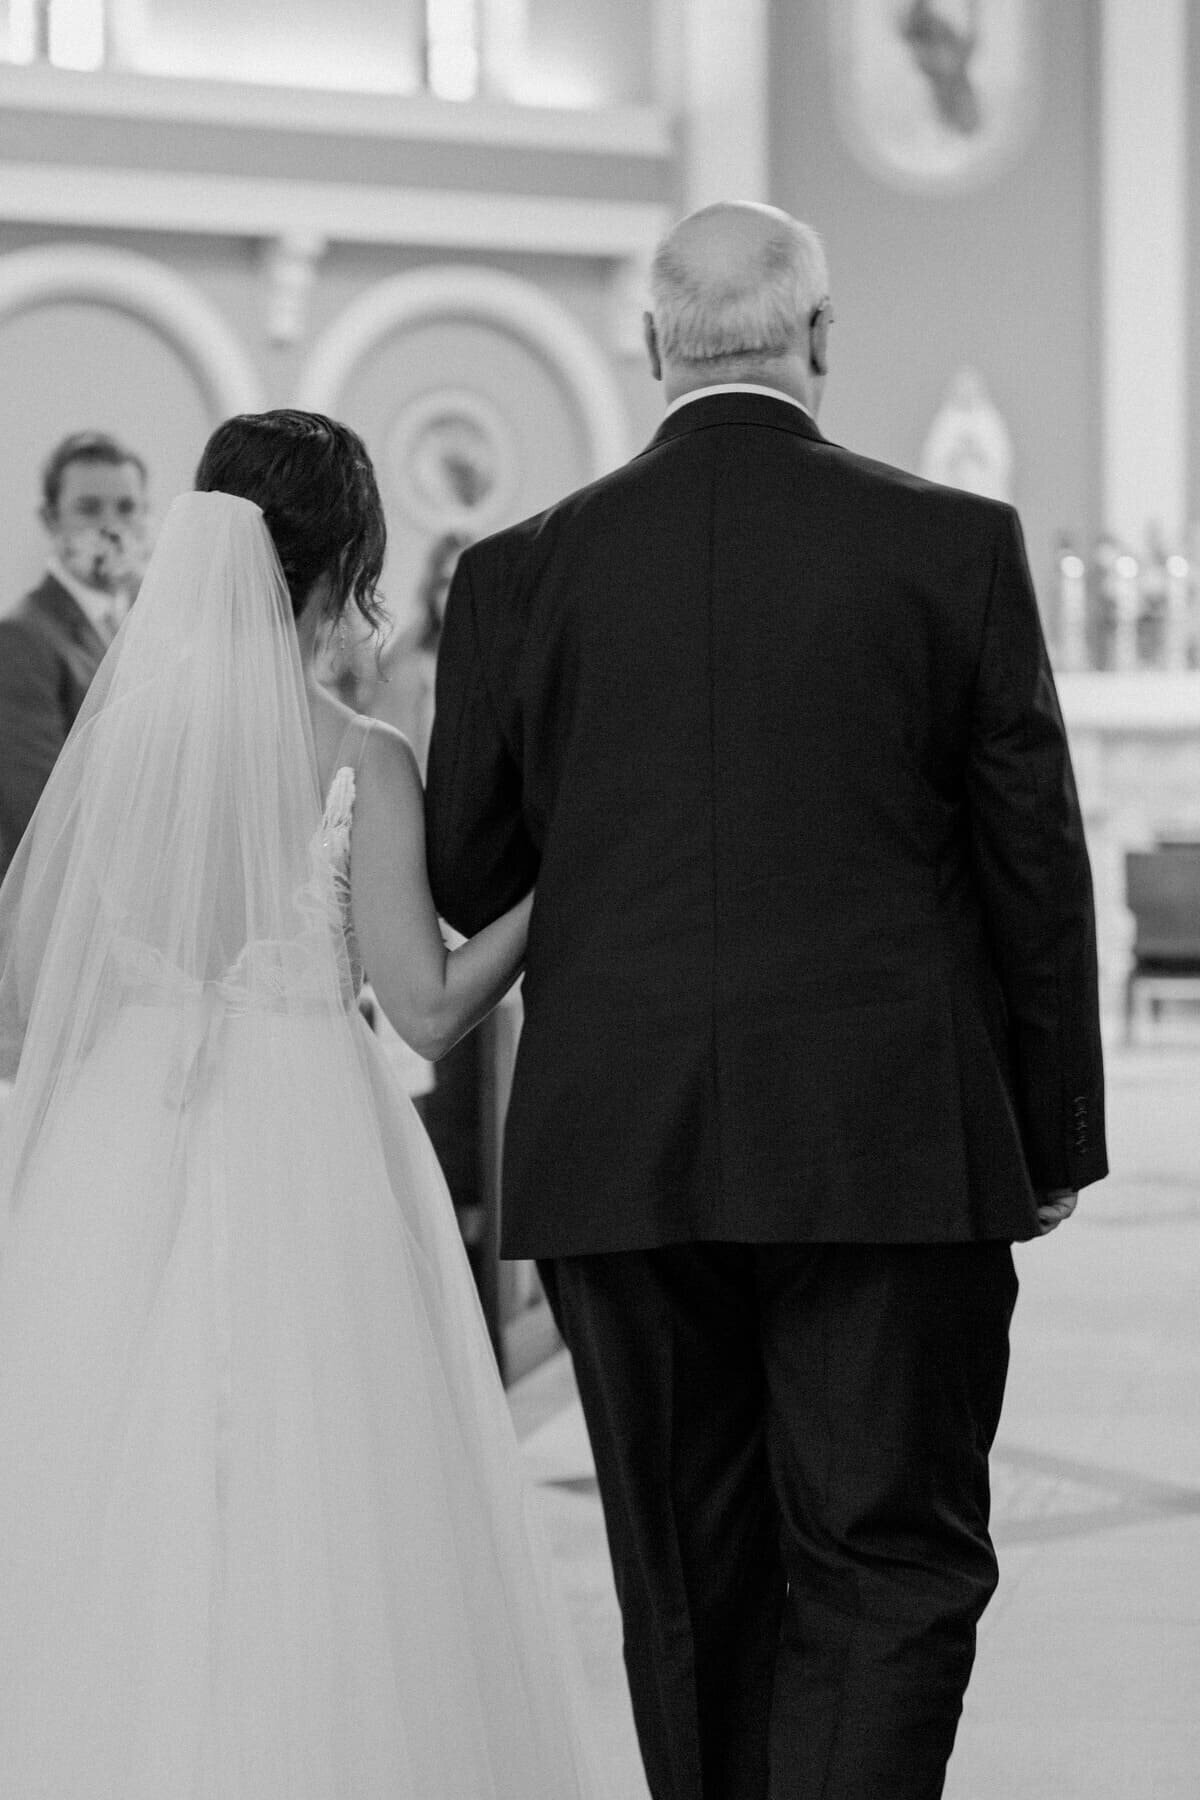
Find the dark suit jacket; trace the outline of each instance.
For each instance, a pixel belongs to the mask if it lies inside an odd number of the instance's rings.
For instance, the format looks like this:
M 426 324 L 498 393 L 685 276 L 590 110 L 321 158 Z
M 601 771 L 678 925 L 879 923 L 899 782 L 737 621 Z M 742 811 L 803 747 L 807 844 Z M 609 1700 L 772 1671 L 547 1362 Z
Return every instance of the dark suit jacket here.
M 916 479 L 830 444 L 799 409 L 764 396 L 702 398 L 671 415 L 640 457 L 540 516 L 468 549 L 458 566 L 442 641 L 427 796 L 430 879 L 443 916 L 470 934 L 537 882 L 524 991 L 525 1021 L 508 1116 L 502 1227 L 504 1254 L 552 1256 L 689 1241 L 924 1241 L 1030 1237 L 1035 1231 L 1034 1186 L 1078 1187 L 1106 1173 L 1091 879 L 1068 752 L 1016 515 L 1011 508 Z
M 13 609 L 0 619 L 0 879 L 6 871 L 107 647 L 73 596 L 50 574 Z

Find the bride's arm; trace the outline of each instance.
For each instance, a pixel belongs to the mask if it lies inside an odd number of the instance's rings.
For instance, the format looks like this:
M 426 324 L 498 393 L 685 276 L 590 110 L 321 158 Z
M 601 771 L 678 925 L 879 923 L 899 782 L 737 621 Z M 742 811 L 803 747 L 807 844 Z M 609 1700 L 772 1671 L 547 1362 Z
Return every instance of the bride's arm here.
M 532 900 L 531 894 L 453 952 L 445 946 L 431 896 L 426 869 L 422 787 L 415 756 L 401 733 L 377 723 L 368 735 L 359 770 L 352 836 L 351 897 L 353 922 L 366 974 L 386 1015 L 401 1037 L 423 1056 L 436 1060 L 489 1013 L 514 981 L 522 966 Z

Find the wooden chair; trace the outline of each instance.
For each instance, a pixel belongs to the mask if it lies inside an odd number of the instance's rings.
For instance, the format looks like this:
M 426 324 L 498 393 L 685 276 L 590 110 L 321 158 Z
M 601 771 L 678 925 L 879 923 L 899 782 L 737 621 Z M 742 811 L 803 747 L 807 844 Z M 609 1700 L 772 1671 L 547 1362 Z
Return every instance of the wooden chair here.
M 1126 853 L 1126 901 L 1136 925 L 1132 962 L 1125 990 L 1125 1039 L 1132 1042 L 1138 992 L 1146 990 L 1152 1018 L 1158 1019 L 1165 1001 L 1200 1001 L 1200 843 L 1162 845 L 1153 851 Z

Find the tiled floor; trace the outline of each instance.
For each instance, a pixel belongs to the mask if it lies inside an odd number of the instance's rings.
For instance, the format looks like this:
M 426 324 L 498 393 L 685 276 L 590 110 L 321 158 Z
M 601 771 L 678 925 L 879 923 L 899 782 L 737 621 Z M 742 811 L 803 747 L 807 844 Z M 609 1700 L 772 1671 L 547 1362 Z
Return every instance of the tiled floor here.
M 1166 1027 L 1154 1045 L 1109 1056 L 1111 1178 L 1084 1193 L 1077 1217 L 1050 1238 L 1017 1251 L 1021 1282 L 1006 1410 L 993 1463 L 995 1533 L 1001 1557 L 1002 1584 L 981 1628 L 979 1655 L 946 1791 L 946 1800 L 1200 1800 L 1200 1041 Z M 579 1630 L 600 1734 L 626 1800 L 646 1800 L 622 1678 L 618 1620 L 586 1439 L 567 1360 L 560 1356 L 518 1385 L 511 1402 L 530 1468 L 543 1496 L 555 1550 Z

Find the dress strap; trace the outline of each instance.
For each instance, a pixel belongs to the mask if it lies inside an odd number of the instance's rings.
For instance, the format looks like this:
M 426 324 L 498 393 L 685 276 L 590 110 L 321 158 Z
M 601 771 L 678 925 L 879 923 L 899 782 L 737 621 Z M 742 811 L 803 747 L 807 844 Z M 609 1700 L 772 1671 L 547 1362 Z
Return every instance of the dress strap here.
M 372 717 L 360 715 L 356 721 L 361 727 L 361 736 L 356 757 L 353 765 L 356 775 L 358 771 L 367 742 L 374 729 L 377 721 Z
M 335 775 L 340 768 L 348 766 L 357 774 L 365 746 L 376 721 L 372 718 L 356 714 L 348 724 L 337 747 L 333 766 Z M 357 751 L 351 760 L 346 760 L 346 752 L 352 736 L 356 729 L 361 733 Z

